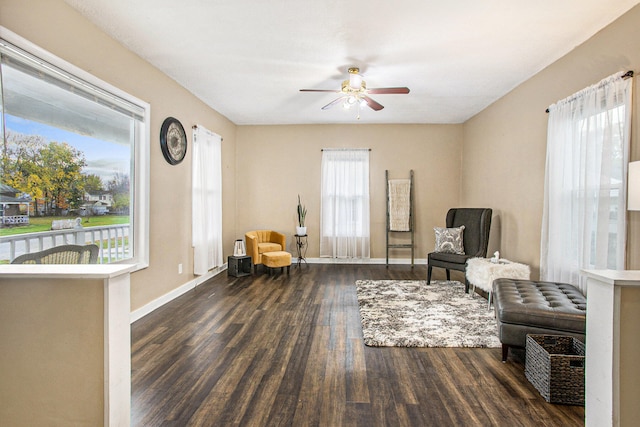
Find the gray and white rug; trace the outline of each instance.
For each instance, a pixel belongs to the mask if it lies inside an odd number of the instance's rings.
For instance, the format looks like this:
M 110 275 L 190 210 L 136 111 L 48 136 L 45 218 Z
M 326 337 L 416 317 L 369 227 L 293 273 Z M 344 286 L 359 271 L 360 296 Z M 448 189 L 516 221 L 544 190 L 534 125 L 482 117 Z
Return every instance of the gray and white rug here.
M 433 347 L 501 347 L 500 342 L 497 336 L 497 326 L 493 310 L 487 310 L 487 300 L 477 295 L 465 294 L 463 284 L 456 281 L 433 281 L 428 286 L 426 281 L 366 280 L 357 280 L 356 285 L 365 345 L 372 346 Z

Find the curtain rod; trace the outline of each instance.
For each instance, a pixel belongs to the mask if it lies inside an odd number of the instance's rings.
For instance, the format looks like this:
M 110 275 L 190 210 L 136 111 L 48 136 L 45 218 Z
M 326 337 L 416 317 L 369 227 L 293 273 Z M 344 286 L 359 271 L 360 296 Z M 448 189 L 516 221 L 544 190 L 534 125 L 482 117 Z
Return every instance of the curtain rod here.
M 365 150 L 372 151 L 372 149 L 358 148 L 329 148 L 325 149 L 321 149 L 321 151 L 326 151 L 324 150 L 331 151 L 337 151 L 356 150 Z
M 215 135 L 220 137 L 221 142 L 223 141 L 223 137 L 203 127 L 203 129 L 204 129 L 209 132 L 215 134 Z M 194 130 L 198 129 L 199 126 L 197 125 L 193 125 L 192 128 Z
M 626 79 L 631 78 L 634 76 L 634 71 L 632 70 L 630 70 L 621 76 L 622 79 Z M 551 112 L 550 111 L 548 107 L 545 111 L 547 113 Z

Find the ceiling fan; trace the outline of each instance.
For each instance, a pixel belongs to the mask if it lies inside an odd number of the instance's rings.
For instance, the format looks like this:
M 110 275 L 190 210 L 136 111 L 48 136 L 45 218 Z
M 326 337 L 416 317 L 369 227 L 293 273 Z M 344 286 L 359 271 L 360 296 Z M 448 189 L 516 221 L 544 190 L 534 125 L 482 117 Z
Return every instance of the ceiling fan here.
M 342 86 L 340 90 L 306 89 L 300 89 L 301 92 L 327 92 L 340 93 L 343 95 L 321 108 L 324 110 L 328 109 L 342 102 L 344 108 L 348 109 L 354 106 L 358 107 L 358 120 L 359 118 L 359 107 L 366 105 L 377 112 L 385 107 L 367 95 L 372 94 L 406 94 L 410 92 L 409 88 L 405 87 L 373 88 L 367 89 L 366 84 L 359 72 L 359 68 L 355 67 L 348 68 L 349 79 L 342 82 Z

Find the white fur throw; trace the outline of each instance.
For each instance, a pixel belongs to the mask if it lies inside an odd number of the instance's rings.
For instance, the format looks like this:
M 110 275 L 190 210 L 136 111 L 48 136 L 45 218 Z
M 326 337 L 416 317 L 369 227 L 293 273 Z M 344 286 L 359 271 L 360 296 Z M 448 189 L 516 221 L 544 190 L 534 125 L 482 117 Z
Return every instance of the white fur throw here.
M 411 181 L 408 179 L 396 179 L 388 181 L 389 191 L 389 207 L 389 229 L 392 231 L 410 231 L 410 201 Z
M 489 259 L 481 258 L 471 258 L 467 260 L 466 276 L 470 284 L 478 287 L 486 292 L 491 292 L 494 279 L 507 278 L 528 280 L 530 277 L 530 268 L 528 265 L 512 262 L 501 258 L 499 263 L 492 263 Z

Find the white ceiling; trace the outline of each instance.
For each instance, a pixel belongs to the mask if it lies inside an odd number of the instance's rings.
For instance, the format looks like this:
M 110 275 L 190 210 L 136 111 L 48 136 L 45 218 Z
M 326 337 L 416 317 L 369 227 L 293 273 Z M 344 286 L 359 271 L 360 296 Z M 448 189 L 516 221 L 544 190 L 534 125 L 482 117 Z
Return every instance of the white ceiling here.
M 583 42 L 637 4 L 639 0 L 307 0 L 65 0 L 73 7 L 114 38 L 165 73 L 206 103 L 238 125 L 261 124 L 369 123 L 462 123 Z M 358 122 L 355 111 L 346 111 L 339 105 L 324 111 L 320 108 L 336 98 L 338 94 L 298 92 L 300 88 L 338 89 L 350 66 L 359 66 L 369 88 L 407 86 L 412 90 L 408 95 L 371 95 L 386 108 L 376 112 L 365 107 Z

